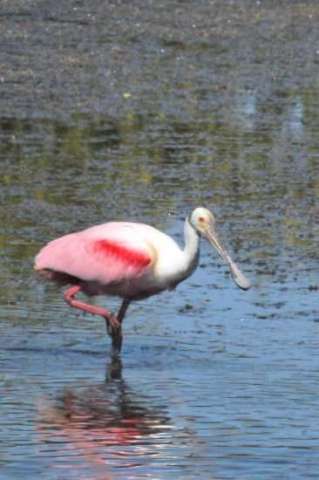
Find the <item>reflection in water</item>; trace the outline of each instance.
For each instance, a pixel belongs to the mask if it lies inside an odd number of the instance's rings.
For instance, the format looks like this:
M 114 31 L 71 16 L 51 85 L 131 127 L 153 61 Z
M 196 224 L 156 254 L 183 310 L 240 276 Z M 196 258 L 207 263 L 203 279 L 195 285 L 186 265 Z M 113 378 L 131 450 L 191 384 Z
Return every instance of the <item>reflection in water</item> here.
M 91 472 L 93 467 L 98 478 L 108 479 L 113 477 L 110 472 L 111 466 L 119 460 L 121 467 L 134 467 L 145 462 L 145 458 L 139 462 L 138 458 L 146 454 L 157 455 L 156 448 L 160 449 L 161 442 L 160 437 L 169 427 L 169 418 L 165 413 L 165 407 L 150 405 L 150 399 L 139 397 L 126 383 L 122 377 L 122 367 L 120 358 L 113 358 L 107 369 L 105 382 L 101 384 L 82 387 L 66 388 L 54 402 L 42 398 L 39 404 L 38 430 L 42 444 L 51 445 L 50 450 L 52 455 L 52 445 L 61 443 L 67 447 L 67 452 L 71 450 L 77 461 L 84 462 Z M 68 457 L 69 453 L 62 451 L 55 454 L 52 466 L 56 467 L 64 461 L 64 456 Z M 67 468 L 73 468 L 73 462 L 67 462 Z M 152 437 L 153 442 L 147 442 L 146 437 Z M 129 462 L 124 461 L 130 456 Z
M 240 92 L 235 96 L 234 107 L 230 113 L 229 120 L 230 124 L 235 122 L 243 130 L 252 130 L 255 128 L 257 109 L 257 100 L 255 92 Z
M 291 100 L 286 113 L 287 117 L 286 121 L 284 123 L 283 129 L 288 131 L 287 133 L 293 137 L 293 140 L 297 140 L 299 137 L 301 140 L 304 133 L 304 106 L 303 99 L 299 96 L 295 96 Z

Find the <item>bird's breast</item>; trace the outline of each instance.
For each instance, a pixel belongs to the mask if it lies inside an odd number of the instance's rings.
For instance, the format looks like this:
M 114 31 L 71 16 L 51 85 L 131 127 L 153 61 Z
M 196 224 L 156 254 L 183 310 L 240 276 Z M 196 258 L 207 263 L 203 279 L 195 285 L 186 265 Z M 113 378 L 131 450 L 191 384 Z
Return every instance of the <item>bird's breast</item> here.
M 182 250 L 177 250 L 179 251 L 172 252 L 164 258 L 162 257 L 158 259 L 157 265 L 155 267 L 154 275 L 158 282 L 163 285 L 164 289 L 172 289 L 176 287 L 176 285 L 191 275 L 196 268 L 198 263 L 198 253 L 192 258 L 187 258 Z

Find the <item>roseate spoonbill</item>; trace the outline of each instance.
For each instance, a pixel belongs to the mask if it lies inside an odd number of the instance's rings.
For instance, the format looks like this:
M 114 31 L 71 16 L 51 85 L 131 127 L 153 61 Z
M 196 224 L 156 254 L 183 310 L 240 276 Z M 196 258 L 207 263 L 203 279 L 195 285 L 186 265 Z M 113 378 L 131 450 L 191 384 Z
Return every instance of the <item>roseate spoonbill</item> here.
M 198 264 L 200 236 L 206 238 L 228 265 L 235 283 L 242 289 L 247 290 L 250 286 L 250 282 L 240 271 L 220 241 L 215 229 L 215 218 L 209 210 L 203 207 L 198 207 L 185 219 L 184 230 L 185 246 L 182 250 L 172 238 L 151 226 L 142 223 L 120 222 L 111 222 L 95 226 L 79 232 L 68 234 L 50 242 L 40 250 L 35 260 L 35 269 L 48 278 L 59 283 L 72 285 L 64 292 L 65 301 L 71 306 L 92 314 L 100 315 L 105 319 L 108 334 L 112 337 L 113 350 L 119 352 L 122 344 L 122 331 L 121 326 L 124 316 L 131 301 L 144 299 L 160 292 L 173 289 L 182 281 L 192 274 Z M 90 296 L 104 294 L 113 295 L 123 298 L 122 303 L 117 316 L 101 306 L 91 305 L 75 298 L 80 291 Z

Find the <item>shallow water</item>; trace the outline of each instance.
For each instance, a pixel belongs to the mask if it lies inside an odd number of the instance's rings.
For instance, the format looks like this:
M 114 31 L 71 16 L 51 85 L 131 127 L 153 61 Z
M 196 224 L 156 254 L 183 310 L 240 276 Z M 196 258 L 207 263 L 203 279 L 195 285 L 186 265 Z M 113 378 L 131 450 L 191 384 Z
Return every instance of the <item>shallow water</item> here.
M 0 479 L 96 479 L 284 479 L 318 478 L 319 464 L 318 391 L 319 383 L 318 247 L 319 144 L 318 123 L 319 9 L 316 2 L 231 1 L 191 2 L 127 2 L 77 1 L 66 2 L 3 0 L 0 6 L 0 143 L 1 186 L 0 233 L 1 276 L 0 305 Z M 58 287 L 42 283 L 32 272 L 33 257 L 44 243 L 61 234 L 112 219 L 131 219 L 151 223 L 170 233 L 182 244 L 183 217 L 199 203 L 212 208 L 217 216 L 219 231 L 237 261 L 254 285 L 249 292 L 238 291 L 215 253 L 203 243 L 199 269 L 175 291 L 132 305 L 126 318 L 122 363 L 112 360 L 102 320 L 69 311 Z M 116 308 L 117 300 L 100 298 L 95 301 Z

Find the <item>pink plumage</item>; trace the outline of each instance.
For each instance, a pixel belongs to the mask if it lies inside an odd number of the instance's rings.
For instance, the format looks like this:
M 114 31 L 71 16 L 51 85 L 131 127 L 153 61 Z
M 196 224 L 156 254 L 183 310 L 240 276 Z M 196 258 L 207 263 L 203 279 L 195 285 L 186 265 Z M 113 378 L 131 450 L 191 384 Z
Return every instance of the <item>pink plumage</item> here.
M 142 235 L 138 235 L 133 224 L 118 222 L 113 222 L 97 226 L 78 232 L 66 235 L 50 242 L 40 251 L 35 260 L 35 269 L 64 274 L 77 278 L 86 284 L 88 291 L 93 294 L 102 291 L 107 292 L 109 285 L 113 291 L 114 286 L 124 282 L 126 284 L 130 281 L 138 278 L 146 272 L 152 261 L 151 255 Z

